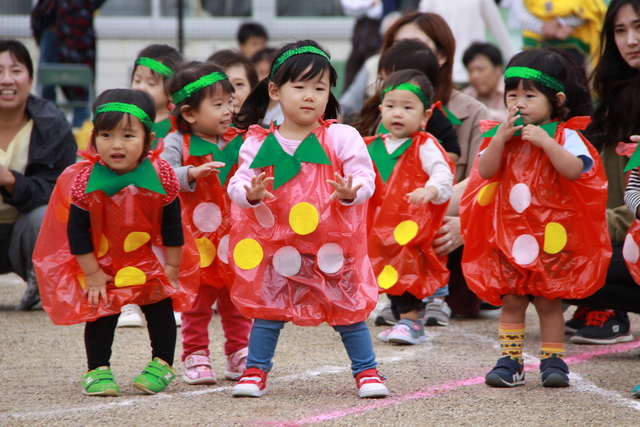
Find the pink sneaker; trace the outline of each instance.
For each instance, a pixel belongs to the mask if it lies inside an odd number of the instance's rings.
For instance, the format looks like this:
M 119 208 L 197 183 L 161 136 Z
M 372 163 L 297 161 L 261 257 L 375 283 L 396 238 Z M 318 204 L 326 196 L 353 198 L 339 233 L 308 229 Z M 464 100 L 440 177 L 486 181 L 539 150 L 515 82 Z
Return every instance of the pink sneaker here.
M 186 358 L 184 362 L 184 368 L 183 379 L 187 384 L 196 385 L 208 384 L 211 385 L 216 384 L 216 375 L 211 369 L 211 365 L 209 357 L 206 354 L 205 350 L 201 350 L 190 354 Z
M 246 366 L 246 359 L 248 355 L 248 348 L 246 347 L 232 354 L 227 356 L 225 378 L 229 380 L 237 380 L 245 372 Z
M 238 380 L 238 383 L 233 387 L 232 396 L 235 397 L 260 397 L 266 393 L 266 379 L 268 373 L 257 368 L 248 368 Z
M 360 398 L 373 398 L 386 397 L 389 393 L 387 388 L 383 382 L 387 378 L 373 368 L 358 373 L 355 378 L 358 389 L 358 394 Z
M 389 334 L 391 333 L 393 328 L 390 328 L 386 330 L 381 332 L 377 335 L 377 338 L 385 342 L 388 342 L 389 338 Z

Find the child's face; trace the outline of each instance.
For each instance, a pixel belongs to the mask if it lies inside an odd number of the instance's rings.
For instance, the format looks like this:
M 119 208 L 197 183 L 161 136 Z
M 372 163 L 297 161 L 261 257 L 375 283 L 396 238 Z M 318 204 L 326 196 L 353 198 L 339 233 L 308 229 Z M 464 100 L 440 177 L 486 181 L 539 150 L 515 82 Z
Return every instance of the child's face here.
M 182 112 L 183 118 L 189 123 L 191 132 L 198 137 L 205 139 L 211 139 L 223 134 L 227 131 L 231 124 L 233 106 L 232 103 L 232 95 L 218 87 L 212 95 L 205 96 L 197 109 L 187 109 Z
M 262 60 L 254 64 L 255 66 L 258 77 L 258 80 L 261 81 L 269 75 L 271 69 L 271 65 L 270 61 L 266 60 Z
M 239 63 L 226 68 L 225 73 L 234 87 L 235 91 L 232 97 L 233 111 L 237 113 L 240 109 L 245 100 L 251 91 L 251 87 L 248 79 L 245 67 Z
M 155 77 L 150 68 L 142 65 L 137 65 L 133 77 L 131 87 L 134 89 L 146 92 L 152 97 L 155 103 L 157 116 L 166 115 L 169 99 L 165 91 L 164 84 L 164 80 L 162 76 Z
M 549 123 L 551 119 L 552 106 L 550 100 L 542 93 L 533 87 L 525 90 L 522 79 L 516 88 L 506 92 L 506 104 L 509 111 L 515 106 L 520 109 L 520 113 L 524 125 L 532 124 L 539 125 Z
M 96 149 L 101 159 L 112 169 L 120 175 L 133 171 L 138 165 L 142 156 L 145 145 L 145 132 L 144 125 L 135 117 L 128 118 L 124 116 L 117 127 L 111 130 L 103 130 L 95 131 L 95 143 Z M 153 132 L 149 137 L 154 138 Z
M 381 118 L 382 122 L 394 139 L 406 138 L 420 129 L 426 127 L 426 124 L 431 115 L 431 110 L 425 108 L 418 96 L 411 92 L 406 90 L 391 90 L 385 94 L 381 104 L 379 108 L 381 112 Z
M 302 81 L 289 81 L 277 88 L 272 82 L 269 86 L 269 94 L 272 99 L 280 102 L 285 122 L 290 121 L 292 125 L 307 129 L 310 133 L 317 125 L 318 119 L 324 115 L 329 98 L 330 88 L 329 70 L 323 73 L 318 75 L 310 80 Z M 310 71 L 311 67 L 309 67 L 300 74 L 303 76 Z
M 251 36 L 246 39 L 244 43 L 239 45 L 241 51 L 248 59 L 252 58 L 254 54 L 262 49 L 266 46 L 267 38 L 255 36 Z

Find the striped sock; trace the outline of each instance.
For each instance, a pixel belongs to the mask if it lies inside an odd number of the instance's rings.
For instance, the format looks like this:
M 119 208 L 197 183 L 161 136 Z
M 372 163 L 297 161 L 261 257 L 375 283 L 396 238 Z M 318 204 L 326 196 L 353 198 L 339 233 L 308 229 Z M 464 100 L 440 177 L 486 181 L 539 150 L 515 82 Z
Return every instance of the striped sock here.
M 562 359 L 564 355 L 564 343 L 559 343 L 541 342 L 541 354 L 540 359 L 543 360 L 548 358 L 555 357 Z
M 525 329 L 525 323 L 520 323 L 516 324 L 510 323 L 505 323 L 499 322 L 499 338 L 502 355 L 502 357 L 507 356 L 520 363 L 522 359 L 522 349 L 524 341 Z

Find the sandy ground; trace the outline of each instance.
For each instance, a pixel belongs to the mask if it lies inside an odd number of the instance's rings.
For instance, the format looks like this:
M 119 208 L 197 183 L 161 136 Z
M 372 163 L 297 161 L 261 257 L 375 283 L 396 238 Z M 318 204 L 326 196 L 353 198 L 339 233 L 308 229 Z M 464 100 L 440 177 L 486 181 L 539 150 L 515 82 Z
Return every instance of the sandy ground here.
M 640 400 L 632 397 L 631 390 L 640 380 L 638 342 L 605 346 L 567 345 L 566 359 L 572 371 L 570 389 L 546 389 L 541 386 L 538 368 L 539 331 L 536 313 L 529 309 L 525 354 L 527 384 L 513 389 L 494 389 L 484 385 L 484 376 L 499 356 L 497 344 L 497 320 L 452 319 L 450 326 L 427 328 L 428 342 L 423 345 L 401 347 L 380 342 L 375 337 L 383 328 L 369 322 L 380 369 L 387 377 L 391 396 L 385 399 L 369 400 L 358 399 L 347 356 L 337 334 L 329 327 L 303 328 L 287 324 L 282 334 L 265 396 L 259 399 L 231 398 L 233 382 L 222 379 L 214 386 L 188 386 L 181 380 L 182 366 L 176 362 L 177 377 L 165 392 L 152 396 L 144 395 L 130 384 L 148 360 L 150 350 L 145 327 L 118 329 L 111 366 L 121 387 L 121 395 L 115 398 L 87 397 L 81 394 L 80 380 L 86 368 L 82 325 L 54 326 L 43 311 L 14 312 L 25 286 L 15 275 L 0 277 L 0 426 L 190 426 L 201 425 L 290 426 L 314 424 L 332 426 L 469 426 L 503 425 L 524 426 L 636 426 L 640 424 Z M 217 315 L 210 325 L 212 363 L 219 377 L 224 375 L 223 340 Z M 637 315 L 632 315 L 632 332 L 640 337 L 640 322 Z M 181 347 L 178 341 L 176 354 L 180 355 Z M 571 308 L 565 314 L 568 319 L 572 312 Z

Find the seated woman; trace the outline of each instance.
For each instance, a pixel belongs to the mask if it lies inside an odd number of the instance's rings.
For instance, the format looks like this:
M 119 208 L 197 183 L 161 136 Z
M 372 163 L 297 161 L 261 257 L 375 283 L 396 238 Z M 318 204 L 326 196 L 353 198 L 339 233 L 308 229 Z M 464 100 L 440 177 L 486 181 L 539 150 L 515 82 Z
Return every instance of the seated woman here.
M 33 64 L 27 48 L 17 40 L 0 40 L 0 274 L 14 272 L 27 282 L 27 289 L 16 310 L 30 310 L 40 301 L 37 281 L 33 268 L 31 257 L 49 199 L 57 178 L 65 168 L 75 162 L 76 143 L 69 123 L 62 112 L 54 104 L 30 94 L 33 82 Z

